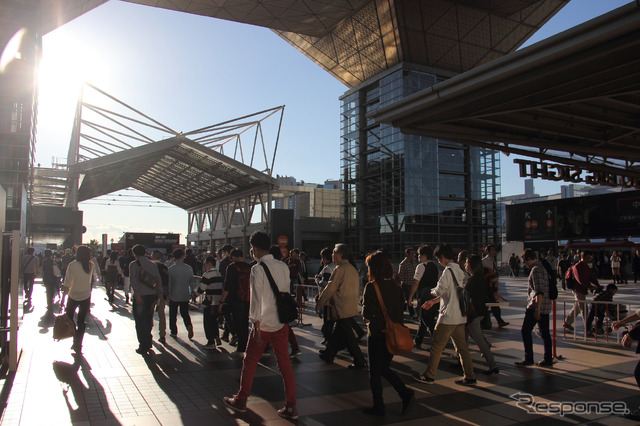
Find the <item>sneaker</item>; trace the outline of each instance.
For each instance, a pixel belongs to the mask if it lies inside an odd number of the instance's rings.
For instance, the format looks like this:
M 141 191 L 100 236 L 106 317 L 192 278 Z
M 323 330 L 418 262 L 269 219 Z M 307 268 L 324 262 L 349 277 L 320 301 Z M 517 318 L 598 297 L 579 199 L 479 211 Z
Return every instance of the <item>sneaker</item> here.
M 295 405 L 289 405 L 291 406 L 286 406 L 278 410 L 278 415 L 281 417 L 288 419 L 294 419 L 292 420 L 298 419 L 299 415 L 298 413 Z
M 574 331 L 574 327 L 572 325 L 565 323 L 564 322 L 563 327 L 566 329 L 570 331 Z
M 246 401 L 243 401 L 238 399 L 234 397 L 224 397 L 223 400 L 226 406 L 232 410 L 236 412 L 238 412 L 242 413 L 246 412 Z
M 290 354 L 290 358 L 295 358 L 303 354 L 302 353 L 299 349 L 295 349 L 297 350 L 292 350 Z
M 515 362 L 515 364 L 516 366 L 521 368 L 528 367 L 534 365 L 534 363 L 533 361 L 521 360 L 522 361 Z
M 551 361 L 541 361 L 536 364 L 540 367 L 550 368 L 553 368 L 553 362 Z
M 469 386 L 473 386 L 477 384 L 477 380 L 475 379 L 462 378 L 462 379 L 455 380 L 455 383 L 460 385 Z
M 424 374 L 419 374 L 415 373 L 411 375 L 416 381 L 427 384 L 433 384 L 435 383 L 435 379 L 429 377 Z

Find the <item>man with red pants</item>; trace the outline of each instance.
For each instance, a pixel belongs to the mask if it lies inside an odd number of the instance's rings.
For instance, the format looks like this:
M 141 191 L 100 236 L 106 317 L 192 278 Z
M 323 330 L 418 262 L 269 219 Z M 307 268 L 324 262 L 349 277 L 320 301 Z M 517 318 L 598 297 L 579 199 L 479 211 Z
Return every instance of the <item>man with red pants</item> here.
M 274 349 L 278 367 L 283 379 L 286 400 L 284 407 L 277 411 L 282 418 L 297 419 L 295 378 L 290 364 L 288 348 L 288 327 L 279 321 L 275 297 L 264 268 L 268 269 L 274 280 L 279 292 L 288 292 L 290 281 L 289 269 L 286 264 L 273 258 L 269 251 L 271 243 L 269 236 L 264 231 L 256 231 L 251 236 L 249 242 L 254 252 L 255 257 L 258 263 L 251 268 L 251 293 L 249 319 L 252 324 L 252 329 L 244 358 L 240 381 L 240 388 L 237 394 L 232 397 L 224 397 L 224 404 L 235 412 L 246 412 L 246 403 L 251 391 L 257 365 L 266 347 L 270 343 Z

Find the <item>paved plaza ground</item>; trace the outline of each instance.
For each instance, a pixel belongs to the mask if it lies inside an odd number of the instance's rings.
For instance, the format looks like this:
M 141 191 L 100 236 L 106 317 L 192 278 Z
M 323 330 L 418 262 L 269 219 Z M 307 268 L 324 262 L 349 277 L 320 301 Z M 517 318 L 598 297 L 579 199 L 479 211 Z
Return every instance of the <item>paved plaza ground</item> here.
M 95 287 L 82 357 L 73 358 L 70 340 L 55 342 L 52 338 L 52 322 L 40 319 L 45 311 L 44 288 L 38 283 L 34 292 L 34 312 L 24 314 L 19 333 L 20 359 L 17 374 L 4 376 L 1 381 L 2 425 L 207 425 L 245 424 L 258 425 L 282 425 L 292 423 L 278 417 L 276 410 L 283 405 L 284 393 L 274 357 L 262 358 L 247 412 L 241 415 L 231 413 L 223 404 L 222 397 L 232 395 L 238 388 L 242 360 L 231 355 L 232 347 L 225 343 L 217 352 L 206 352 L 201 311 L 191 311 L 196 333 L 193 341 L 188 340 L 179 318 L 179 338 L 168 338 L 165 346 L 154 341 L 154 355 L 144 358 L 136 353 L 137 343 L 130 307 L 119 297 L 113 309 L 106 301 L 102 286 Z M 387 382 L 384 392 L 388 412 L 384 418 L 370 418 L 360 411 L 372 404 L 367 372 L 346 369 L 350 361 L 346 353 L 341 354 L 333 365 L 326 365 L 316 354 L 321 347 L 320 320 L 307 309 L 303 318 L 305 325 L 294 328 L 303 354 L 292 361 L 297 383 L 299 425 L 405 425 L 476 424 L 494 426 L 516 424 L 580 424 L 631 425 L 635 422 L 607 413 L 569 413 L 565 414 L 531 413 L 518 406 L 512 394 L 531 395 L 535 403 L 554 402 L 621 401 L 634 411 L 640 403 L 640 393 L 632 375 L 638 359 L 635 351 L 623 350 L 612 335 L 609 343 L 581 338 L 582 326 L 577 327 L 577 338 L 558 339 L 557 354 L 563 356 L 552 369 L 534 368 L 518 369 L 513 363 L 523 358 L 520 330 L 524 309 L 521 305 L 502 308 L 509 327 L 486 331 L 500 368 L 500 374 L 488 377 L 479 372 L 487 367 L 474 344 L 470 344 L 479 384 L 473 387 L 463 387 L 454 383 L 461 373 L 451 356 L 443 356 L 435 385 L 416 383 L 411 377 L 412 372 L 423 371 L 428 354 L 428 339 L 422 350 L 394 358 L 393 367 L 416 392 L 416 404 L 408 416 L 400 417 L 400 400 Z M 525 278 L 503 278 L 504 294 L 510 302 L 523 302 L 526 298 Z M 639 299 L 640 285 L 622 285 L 616 299 L 632 302 Z M 536 361 L 542 358 L 541 339 L 534 338 Z M 569 300 L 570 294 L 561 291 L 560 300 Z M 366 352 L 366 340 L 360 346 Z

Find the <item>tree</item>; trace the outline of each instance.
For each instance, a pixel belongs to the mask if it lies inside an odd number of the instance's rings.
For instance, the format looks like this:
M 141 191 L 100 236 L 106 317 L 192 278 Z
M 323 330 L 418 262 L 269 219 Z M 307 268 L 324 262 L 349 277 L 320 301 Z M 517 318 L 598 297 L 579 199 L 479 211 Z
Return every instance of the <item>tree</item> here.
M 97 239 L 91 239 L 87 245 L 91 250 L 92 253 L 100 253 L 101 251 L 101 245 Z

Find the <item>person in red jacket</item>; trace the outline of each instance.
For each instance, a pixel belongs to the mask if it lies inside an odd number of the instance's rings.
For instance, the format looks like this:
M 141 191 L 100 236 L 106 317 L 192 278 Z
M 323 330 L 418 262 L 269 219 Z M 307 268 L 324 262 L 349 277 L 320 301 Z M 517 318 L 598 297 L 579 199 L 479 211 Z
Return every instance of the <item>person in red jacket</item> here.
M 572 290 L 574 294 L 576 302 L 566 318 L 563 325 L 568 330 L 573 331 L 574 329 L 572 325 L 577 315 L 583 312 L 583 306 L 585 302 L 588 291 L 591 290 L 602 289 L 591 269 L 592 253 L 586 250 L 581 253 L 581 260 L 573 266 L 567 271 L 566 282 L 573 282 L 573 286 Z

